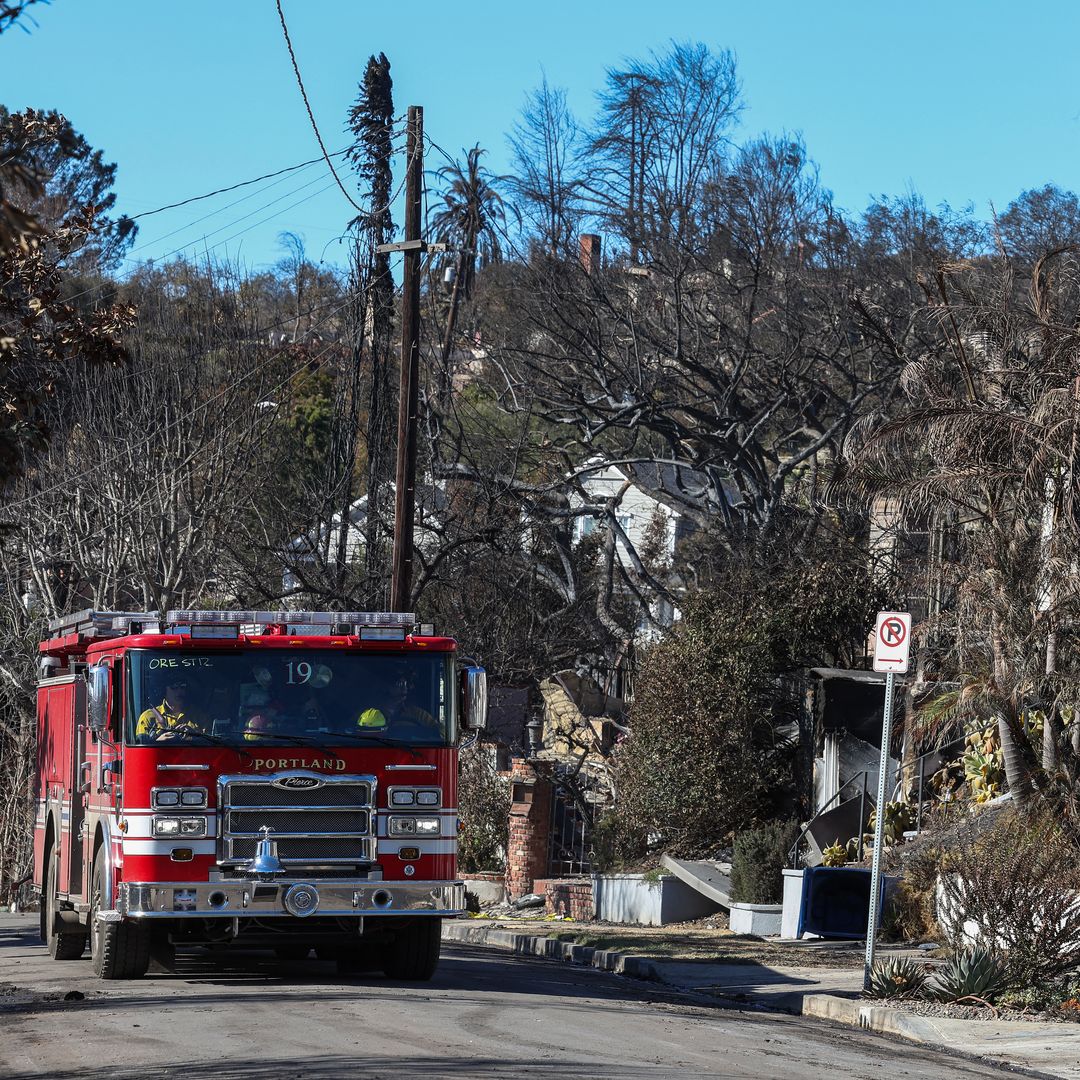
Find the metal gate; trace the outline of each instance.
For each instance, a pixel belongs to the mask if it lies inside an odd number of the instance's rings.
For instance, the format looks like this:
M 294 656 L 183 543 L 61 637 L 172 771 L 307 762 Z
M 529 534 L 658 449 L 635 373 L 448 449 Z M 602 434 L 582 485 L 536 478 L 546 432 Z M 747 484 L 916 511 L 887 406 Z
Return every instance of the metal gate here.
M 549 874 L 553 877 L 560 877 L 587 874 L 592 871 L 591 833 L 593 824 L 591 810 L 576 783 L 569 778 L 555 774 L 553 788 L 549 859 Z

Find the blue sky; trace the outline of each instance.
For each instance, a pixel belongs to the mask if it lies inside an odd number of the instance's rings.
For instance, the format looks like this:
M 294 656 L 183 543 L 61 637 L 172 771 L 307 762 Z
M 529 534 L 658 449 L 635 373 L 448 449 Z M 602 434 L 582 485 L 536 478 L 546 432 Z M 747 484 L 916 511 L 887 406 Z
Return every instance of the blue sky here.
M 489 149 L 488 165 L 497 173 L 510 167 L 505 139 L 526 95 L 545 71 L 550 83 L 564 86 L 581 118 L 588 119 L 606 68 L 679 38 L 733 49 L 737 56 L 747 106 L 737 138 L 765 131 L 800 131 L 838 205 L 859 210 L 876 194 L 919 190 L 928 202 L 1003 208 L 1020 191 L 1049 182 L 1080 189 L 1080 85 L 1075 77 L 1080 41 L 1080 5 L 1056 0 L 1029 9 L 1001 0 L 908 0 L 903 4 L 848 0 L 741 2 L 699 0 L 438 4 L 420 0 L 411 7 L 363 0 L 284 0 L 285 12 L 316 117 L 331 148 L 344 146 L 343 121 L 369 53 L 384 50 L 392 61 L 396 108 L 422 104 L 428 135 L 452 152 L 477 143 Z M 38 25 L 0 37 L 0 103 L 60 109 L 118 168 L 120 209 L 133 214 L 314 157 L 318 152 L 289 64 L 273 0 L 57 0 L 33 9 Z M 207 247 L 258 268 L 279 258 L 278 233 L 286 228 L 304 236 L 310 256 L 338 262 L 342 251 L 335 242 L 353 210 L 315 165 L 264 191 L 249 189 L 145 220 L 134 257 L 162 257 L 183 244 L 190 253 Z

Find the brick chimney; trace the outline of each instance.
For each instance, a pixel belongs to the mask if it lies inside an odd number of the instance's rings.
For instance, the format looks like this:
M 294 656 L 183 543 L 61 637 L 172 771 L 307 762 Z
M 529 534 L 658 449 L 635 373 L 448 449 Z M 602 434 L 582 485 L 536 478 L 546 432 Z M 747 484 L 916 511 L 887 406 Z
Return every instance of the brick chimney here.
M 601 265 L 601 237 L 596 234 L 581 234 L 579 241 L 579 261 L 581 266 L 588 275 L 592 276 L 599 272 Z

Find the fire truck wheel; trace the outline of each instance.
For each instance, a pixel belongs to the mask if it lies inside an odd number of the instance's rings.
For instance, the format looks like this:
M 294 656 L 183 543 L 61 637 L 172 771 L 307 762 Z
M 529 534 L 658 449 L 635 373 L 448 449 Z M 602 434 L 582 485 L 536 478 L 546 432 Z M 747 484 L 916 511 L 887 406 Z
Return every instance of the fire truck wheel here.
M 383 957 L 382 952 L 377 946 L 370 944 L 360 944 L 343 946 L 334 950 L 332 955 L 327 955 L 324 959 L 332 959 L 336 962 L 337 972 L 342 975 L 354 974 L 379 970 L 383 964 Z
M 139 922 L 116 922 L 104 923 L 97 919 L 97 913 L 102 907 L 105 885 L 104 851 L 99 849 L 94 865 L 91 906 L 91 955 L 94 973 L 100 978 L 110 980 L 142 977 L 148 969 L 150 958 L 150 928 Z
M 75 960 L 80 958 L 85 950 L 86 936 L 82 934 L 58 934 L 55 929 L 55 915 L 59 908 L 57 893 L 56 859 L 50 850 L 46 864 L 47 870 L 41 905 L 44 916 L 42 929 L 47 942 L 50 955 L 54 960 Z
M 393 941 L 387 946 L 383 959 L 383 972 L 391 979 L 409 981 L 427 981 L 432 977 L 437 967 L 440 956 L 442 919 L 436 917 L 423 917 L 413 919 L 396 931 Z

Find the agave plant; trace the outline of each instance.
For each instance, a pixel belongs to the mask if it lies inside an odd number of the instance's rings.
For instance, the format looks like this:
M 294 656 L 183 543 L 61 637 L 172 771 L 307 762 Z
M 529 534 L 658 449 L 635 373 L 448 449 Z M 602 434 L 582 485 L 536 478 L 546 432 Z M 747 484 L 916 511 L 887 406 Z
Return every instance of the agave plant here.
M 848 861 L 848 854 L 846 846 L 841 844 L 838 838 L 833 844 L 826 847 L 822 850 L 822 864 L 827 867 L 843 867 Z
M 957 952 L 924 988 L 924 995 L 932 1000 L 951 1002 L 974 997 L 990 1003 L 1004 989 L 1004 972 L 1000 962 L 991 951 L 981 945 L 970 949 Z
M 888 802 L 885 807 L 883 831 L 883 839 L 885 846 L 902 842 L 904 832 L 914 828 L 915 816 L 913 807 L 909 804 L 897 802 Z M 877 810 L 871 813 L 869 820 L 867 839 L 872 841 L 877 819 Z
M 911 959 L 898 957 L 880 961 L 875 964 L 870 977 L 870 995 L 879 998 L 901 998 L 915 995 L 924 987 L 926 975 Z

